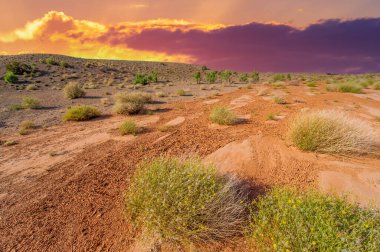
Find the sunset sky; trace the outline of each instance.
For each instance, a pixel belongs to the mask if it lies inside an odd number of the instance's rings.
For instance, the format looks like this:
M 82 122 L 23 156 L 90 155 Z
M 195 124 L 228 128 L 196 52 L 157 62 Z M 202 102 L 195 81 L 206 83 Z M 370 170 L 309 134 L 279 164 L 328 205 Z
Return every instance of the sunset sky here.
M 327 1 L 303 0 L 175 0 L 80 0 L 13 0 L 0 2 L 2 12 L 0 26 L 0 54 L 37 53 L 54 53 L 87 58 L 169 61 L 202 64 L 221 69 L 272 71 L 342 72 L 352 73 L 361 72 L 380 72 L 380 0 L 331 0 Z

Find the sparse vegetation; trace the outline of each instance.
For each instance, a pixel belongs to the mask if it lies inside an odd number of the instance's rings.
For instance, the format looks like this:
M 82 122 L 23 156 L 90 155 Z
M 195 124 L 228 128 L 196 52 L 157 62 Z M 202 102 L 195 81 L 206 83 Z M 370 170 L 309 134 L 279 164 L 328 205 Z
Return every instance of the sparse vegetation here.
M 214 123 L 216 123 L 220 125 L 232 125 L 236 123 L 237 119 L 233 112 L 223 107 L 217 107 L 213 108 L 209 117 L 210 120 Z
M 7 83 L 16 83 L 18 82 L 18 78 L 13 72 L 9 71 L 7 71 L 4 76 L 4 81 Z
M 83 105 L 78 105 L 68 108 L 64 116 L 64 121 L 84 121 L 89 120 L 93 118 L 100 117 L 101 113 L 97 108 L 93 106 Z
M 242 230 L 247 218 L 247 211 L 245 203 L 247 198 L 244 190 L 239 190 L 239 183 L 236 179 L 218 176 L 215 169 L 211 166 L 207 166 L 197 159 L 158 158 L 151 161 L 143 162 L 138 169 L 126 194 L 126 206 L 127 212 L 135 226 L 142 228 L 148 235 L 157 237 L 162 242 L 169 242 L 185 246 L 190 243 L 197 244 L 205 244 L 222 242 L 229 238 L 242 234 Z
M 225 70 L 220 73 L 222 80 L 228 83 L 231 83 L 232 80 L 231 79 L 233 73 L 231 73 L 233 72 L 229 70 Z
M 273 80 L 274 82 L 281 81 L 285 81 L 287 80 L 287 76 L 284 74 L 276 74 L 273 76 Z
M 37 109 L 41 107 L 40 102 L 38 99 L 31 97 L 25 97 L 22 99 L 21 106 L 24 109 Z
M 33 122 L 28 120 L 27 120 L 20 122 L 18 133 L 21 135 L 25 135 L 29 133 L 31 129 L 35 128 L 35 126 Z
M 247 73 L 244 73 L 240 75 L 239 80 L 239 81 L 243 83 L 247 83 L 249 79 L 249 77 Z
M 37 90 L 38 90 L 38 86 L 34 84 L 28 84 L 25 89 L 28 91 Z
M 121 124 L 119 128 L 119 131 L 121 135 L 136 135 L 138 131 L 138 128 L 135 122 L 131 121 L 128 120 Z
M 187 92 L 183 89 L 179 89 L 176 91 L 177 95 L 182 96 L 186 96 L 187 94 Z
M 371 152 L 374 146 L 374 130 L 365 122 L 351 117 L 345 113 L 339 111 L 329 110 L 321 110 L 323 111 L 318 111 L 303 113 L 296 118 L 291 126 L 289 133 L 291 139 L 296 146 L 302 150 L 329 153 L 366 153 Z
M 258 72 L 256 71 L 255 71 L 251 73 L 251 82 L 254 83 L 258 82 L 260 80 L 260 76 Z
M 274 99 L 273 99 L 275 103 L 280 104 L 286 104 L 286 101 L 281 97 L 274 97 Z
M 69 68 L 70 67 L 69 63 L 68 63 L 64 61 L 60 61 L 59 65 L 63 68 Z
M 207 82 L 211 84 L 216 82 L 217 74 L 217 72 L 215 71 L 211 71 L 206 73 L 206 78 Z
M 271 121 L 275 121 L 276 119 L 276 115 L 273 113 L 269 113 L 267 116 L 267 120 Z
M 149 102 L 150 102 L 152 98 L 149 94 L 143 93 L 136 92 L 132 93 L 118 93 L 116 96 L 116 102 L 113 109 L 115 113 L 122 114 L 135 114 L 139 113 L 144 110 L 144 105 Z
M 376 90 L 380 90 L 380 82 L 378 83 L 373 84 L 373 89 Z
M 64 88 L 63 90 L 64 96 L 67 99 L 75 99 L 85 97 L 86 94 L 84 90 L 80 87 L 79 83 L 75 82 L 69 82 Z
M 344 199 L 340 199 L 332 196 L 327 196 L 317 192 L 301 192 L 291 189 L 274 189 L 268 194 L 259 198 L 253 202 L 251 210 L 251 221 L 249 227 L 248 238 L 253 240 L 253 245 L 255 250 L 262 251 L 369 251 L 376 251 L 380 246 L 380 239 L 378 239 L 380 231 L 380 215 L 378 211 L 362 209 L 355 205 L 348 203 Z
M 196 81 L 197 84 L 200 84 L 201 80 L 201 72 L 197 71 L 199 72 L 196 72 L 193 76 L 193 77 Z
M 361 85 L 350 83 L 343 83 L 339 84 L 330 84 L 326 86 L 327 91 L 337 92 L 352 93 L 362 93 L 363 88 Z
M 20 75 L 27 74 L 27 75 L 32 73 L 34 69 L 33 68 L 31 65 L 23 63 L 16 61 L 12 61 L 6 65 L 6 70 L 7 72 L 11 72 L 15 74 L 16 75 Z
M 46 64 L 51 65 L 57 65 L 55 66 L 59 65 L 58 61 L 57 61 L 51 56 L 49 57 L 45 60 L 45 62 Z

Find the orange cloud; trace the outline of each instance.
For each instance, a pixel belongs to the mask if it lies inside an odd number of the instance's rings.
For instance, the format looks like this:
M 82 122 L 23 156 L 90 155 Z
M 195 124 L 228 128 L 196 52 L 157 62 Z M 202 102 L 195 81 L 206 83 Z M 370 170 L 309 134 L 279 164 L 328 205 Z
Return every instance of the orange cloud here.
M 178 30 L 183 31 L 193 30 L 208 31 L 218 29 L 224 27 L 224 25 L 218 24 L 195 24 L 180 20 L 160 19 L 141 22 L 124 22 L 108 26 L 99 23 L 86 20 L 78 20 L 66 15 L 62 12 L 51 11 L 41 18 L 29 22 L 23 27 L 8 33 L 0 34 L 0 46 L 5 49 L 1 54 L 14 54 L 21 53 L 20 49 L 22 48 L 22 52 L 39 53 L 59 53 L 79 57 L 108 59 L 106 58 L 118 59 L 164 61 L 193 62 L 195 59 L 187 55 L 169 55 L 163 52 L 162 53 L 131 49 L 126 45 L 111 45 L 103 43 L 98 39 L 112 31 L 117 31 L 117 34 L 124 36 L 132 36 L 146 30 L 155 29 L 161 29 L 170 31 L 174 31 Z

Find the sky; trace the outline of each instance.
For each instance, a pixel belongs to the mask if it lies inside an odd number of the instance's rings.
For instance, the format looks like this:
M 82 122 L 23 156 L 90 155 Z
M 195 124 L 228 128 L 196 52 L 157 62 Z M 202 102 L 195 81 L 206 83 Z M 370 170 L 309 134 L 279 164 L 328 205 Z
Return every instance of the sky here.
M 53 53 L 88 58 L 160 61 L 171 61 L 206 65 L 213 68 L 246 71 L 299 72 L 332 72 L 347 73 L 380 72 L 380 0 L 307 0 L 175 0 L 37 0 L 13 0 L 0 2 L 0 7 L 3 11 L 0 17 L 0 54 L 39 53 Z

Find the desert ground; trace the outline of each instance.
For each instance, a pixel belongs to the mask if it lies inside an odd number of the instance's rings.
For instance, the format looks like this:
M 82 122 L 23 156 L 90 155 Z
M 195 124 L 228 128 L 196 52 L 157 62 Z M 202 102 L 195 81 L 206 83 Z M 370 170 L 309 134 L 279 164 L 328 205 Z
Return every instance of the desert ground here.
M 33 63 L 40 72 L 38 76 L 19 76 L 18 83 L 10 84 L 0 80 L 0 202 L 0 251 L 149 251 L 139 241 L 139 230 L 134 229 L 125 213 L 124 196 L 139 163 L 144 160 L 162 155 L 177 156 L 198 156 L 205 162 L 213 163 L 221 174 L 234 174 L 249 182 L 253 193 L 259 195 L 274 187 L 288 186 L 303 190 L 313 189 L 328 194 L 346 195 L 350 202 L 357 203 L 364 208 L 380 208 L 380 91 L 373 87 L 380 81 L 380 75 L 339 75 L 290 73 L 290 79 L 275 81 L 273 73 L 260 73 L 260 79 L 253 82 L 239 80 L 240 73 L 232 73 L 231 81 L 227 82 L 218 78 L 213 84 L 203 79 L 198 85 L 193 77 L 195 72 L 205 73 L 210 71 L 201 66 L 170 63 L 88 60 L 55 55 L 0 56 L 0 76 L 5 75 L 5 64 L 14 61 Z M 288 132 L 291 122 L 301 113 L 316 110 L 328 110 L 341 111 L 370 125 L 375 130 L 373 151 L 360 155 L 321 153 L 300 150 L 289 140 Z M 135 115 L 122 115 L 114 113 L 112 109 L 117 92 L 137 92 L 150 93 L 152 100 L 143 112 Z M 102 115 L 92 120 L 63 122 L 62 118 L 67 108 L 77 104 L 85 104 L 97 107 Z M 344 79 L 363 80 L 369 78 L 373 81 L 359 92 L 350 93 L 327 90 L 327 85 Z M 232 125 L 221 125 L 210 122 L 209 113 L 217 106 L 226 108 L 235 114 L 238 120 Z M 65 99 L 62 92 L 67 82 L 78 82 L 85 90 L 87 96 L 77 99 Z M 136 73 L 148 74 L 153 71 L 158 72 L 158 82 L 145 85 L 134 85 L 133 80 Z M 232 245 L 228 244 L 209 250 L 222 251 L 249 251 L 247 243 L 239 236 Z M 20 103 L 24 97 L 34 97 L 40 101 L 40 109 L 11 109 L 14 104 Z M 141 130 L 135 135 L 121 135 L 117 128 L 126 120 L 133 120 Z M 19 134 L 19 124 L 26 120 L 32 121 L 35 126 L 25 134 Z M 70 67 L 40 63 L 48 57 L 67 62 Z M 172 251 L 178 248 L 162 246 L 161 251 Z M 186 95 L 179 95 L 178 89 L 183 89 Z M 35 88 L 26 88 L 30 84 Z

